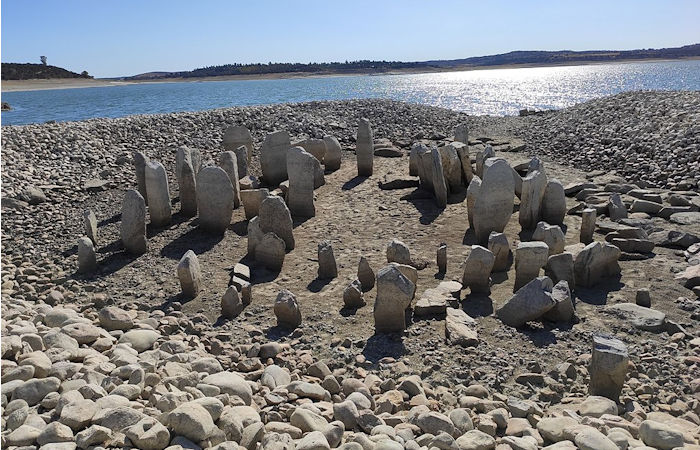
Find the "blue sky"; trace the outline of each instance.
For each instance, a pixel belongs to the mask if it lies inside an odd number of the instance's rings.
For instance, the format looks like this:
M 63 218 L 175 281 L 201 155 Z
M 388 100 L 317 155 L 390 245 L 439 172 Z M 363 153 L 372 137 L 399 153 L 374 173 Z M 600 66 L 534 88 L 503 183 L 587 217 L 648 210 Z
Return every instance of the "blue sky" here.
M 85 70 L 97 77 L 123 76 L 152 71 L 174 71 L 227 63 L 337 61 L 365 59 L 416 61 L 434 59 L 450 59 L 499 53 L 515 50 L 551 50 L 624 49 L 668 47 L 700 42 L 700 0 L 588 0 L 584 1 L 492 0 L 471 1 L 363 0 L 286 1 L 258 0 L 239 1 L 209 0 L 122 0 L 115 2 L 96 0 L 3 0 L 2 5 L 1 62 L 39 62 L 39 55 L 47 55 L 49 63 L 79 72 Z

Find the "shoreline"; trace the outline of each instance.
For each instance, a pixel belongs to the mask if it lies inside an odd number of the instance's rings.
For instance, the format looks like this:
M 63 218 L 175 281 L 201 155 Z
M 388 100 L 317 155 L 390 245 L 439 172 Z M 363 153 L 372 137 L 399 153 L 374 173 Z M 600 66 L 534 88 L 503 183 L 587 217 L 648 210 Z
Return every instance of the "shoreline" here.
M 514 64 L 494 66 L 459 66 L 447 68 L 401 69 L 385 72 L 329 73 L 307 72 L 241 75 L 230 75 L 210 77 L 157 79 L 149 80 L 123 80 L 106 78 L 102 79 L 43 79 L 21 80 L 5 80 L 0 83 L 1 92 L 27 92 L 32 91 L 74 89 L 97 87 L 112 87 L 139 84 L 225 81 L 275 80 L 284 79 L 341 77 L 395 75 L 463 72 L 483 70 L 503 70 L 529 68 L 564 67 L 588 66 L 594 65 L 642 63 L 676 62 L 700 59 L 700 57 L 692 57 L 690 58 L 668 59 L 635 59 L 616 61 L 584 61 L 555 64 Z

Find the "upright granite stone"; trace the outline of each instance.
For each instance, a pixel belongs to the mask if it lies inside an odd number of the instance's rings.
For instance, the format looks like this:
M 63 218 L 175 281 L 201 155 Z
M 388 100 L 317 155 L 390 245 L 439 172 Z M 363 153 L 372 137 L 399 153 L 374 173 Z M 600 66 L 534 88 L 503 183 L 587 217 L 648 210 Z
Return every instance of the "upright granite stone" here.
M 332 246 L 329 240 L 324 240 L 318 244 L 318 249 L 317 253 L 319 266 L 318 269 L 318 279 L 332 279 L 338 277 L 338 272 L 335 258 Z
M 258 189 L 248 189 L 240 191 L 241 201 L 244 207 L 246 219 L 250 220 L 258 215 L 261 204 L 270 194 L 268 188 L 260 188 Z
M 121 223 L 120 228 L 121 241 L 128 252 L 137 255 L 141 255 L 147 251 L 146 227 L 146 205 L 144 199 L 137 190 L 131 189 L 126 191 L 122 205 Z
M 285 242 L 285 247 L 288 252 L 295 248 L 295 242 L 293 234 L 293 223 L 290 211 L 282 198 L 275 195 L 270 195 L 261 204 L 259 211 L 259 220 L 260 228 L 263 233 L 273 232 Z
M 97 220 L 95 215 L 93 211 L 89 209 L 83 210 L 83 221 L 85 234 L 96 246 L 97 242 Z
M 245 305 L 243 303 L 241 299 L 238 291 L 235 286 L 229 286 L 226 291 L 221 300 L 221 315 L 226 318 L 232 319 L 238 316 L 243 310 Z
M 580 286 L 587 287 L 593 286 L 599 282 L 604 278 L 619 275 L 621 271 L 618 261 L 621 254 L 620 248 L 610 244 L 598 242 L 592 242 L 577 254 L 574 261 L 574 273 L 576 284 Z
M 358 126 L 356 144 L 356 153 L 358 176 L 370 177 L 373 173 L 374 143 L 373 145 L 374 140 L 372 131 L 369 120 L 365 118 L 361 118 Z
M 185 161 L 189 161 L 191 165 L 193 173 L 196 175 L 201 169 L 202 159 L 200 149 L 187 147 L 188 146 L 180 146 L 176 153 L 176 164 L 175 171 L 176 179 L 179 181 L 181 171 Z
M 190 159 L 185 159 L 177 172 L 178 173 L 179 195 L 181 207 L 181 214 L 186 217 L 191 217 L 196 216 L 198 211 L 196 181 L 195 172 Z
M 377 293 L 373 311 L 376 333 L 391 332 L 402 332 L 405 328 L 405 310 L 409 305 L 415 293 L 415 284 L 403 275 L 397 266 L 391 264 L 380 269 L 377 275 Z
M 240 196 L 240 191 L 238 167 L 237 157 L 234 151 L 227 151 L 219 154 L 219 166 L 227 173 L 233 189 L 233 210 L 239 207 L 241 203 Z
M 264 182 L 271 187 L 275 187 L 288 178 L 287 171 L 287 159 L 291 146 L 289 135 L 286 131 L 277 131 L 267 135 L 260 150 L 260 161 Z
M 320 162 L 314 156 L 313 163 L 314 168 L 313 173 L 314 189 L 316 189 L 324 185 L 325 185 L 325 180 L 324 169 Z
M 470 287 L 472 293 L 490 293 L 490 275 L 495 261 L 495 257 L 493 253 L 487 249 L 478 245 L 473 245 L 470 253 L 465 262 L 464 270 L 461 284 L 465 287 Z
M 459 158 L 462 172 L 462 177 L 463 181 L 467 184 L 471 183 L 474 176 L 474 173 L 471 161 L 471 157 L 468 145 L 464 144 L 460 142 L 454 142 L 452 145 L 456 150 Z
M 292 215 L 299 217 L 315 217 L 314 194 L 314 176 L 315 158 L 301 147 L 294 147 L 289 152 L 287 160 L 287 170 L 289 174 L 289 188 L 287 202 Z
M 364 306 L 366 303 L 363 296 L 363 291 L 361 282 L 357 279 L 355 279 L 344 289 L 343 294 L 343 300 L 345 308 L 358 308 Z
M 475 206 L 480 192 L 482 182 L 480 177 L 474 176 L 468 186 L 466 196 L 467 208 L 468 222 L 471 229 L 475 230 L 474 211 Z
M 250 163 L 253 151 L 253 139 L 251 134 L 246 126 L 236 125 L 228 127 L 226 130 L 223 137 L 223 148 L 228 151 L 236 151 L 239 147 L 244 146 L 246 149 L 246 157 L 245 162 L 247 167 Z M 244 176 L 247 174 L 239 171 L 239 174 L 244 173 L 240 176 Z
M 326 152 L 324 160 L 325 169 L 329 171 L 335 171 L 341 168 L 342 149 L 339 142 L 336 137 L 330 136 L 324 136 L 323 140 L 326 146 Z
M 551 225 L 541 220 L 537 225 L 532 237 L 533 241 L 540 241 L 546 243 L 549 248 L 549 256 L 563 252 L 565 248 L 565 235 L 559 226 L 555 225 Z
M 357 275 L 362 287 L 363 292 L 366 292 L 370 290 L 375 286 L 376 276 L 374 272 L 366 258 L 362 256 L 359 261 Z
M 261 241 L 265 234 L 262 231 L 260 227 L 260 220 L 259 215 L 250 219 L 248 223 L 247 232 L 247 252 L 250 257 L 256 259 L 256 254 L 255 250 Z
M 325 141 L 322 139 L 317 139 L 311 138 L 297 143 L 295 146 L 299 146 L 312 155 L 322 164 L 324 163 L 327 150 Z
M 201 269 L 196 255 L 193 250 L 188 250 L 180 260 L 177 266 L 177 271 L 182 293 L 187 298 L 193 298 L 197 296 L 201 287 L 202 279 Z
M 447 185 L 449 192 L 455 192 L 462 188 L 462 166 L 455 144 L 449 144 L 438 148 L 440 154 L 443 171 L 443 176 Z
M 149 161 L 143 152 L 134 151 L 132 158 L 136 176 L 137 186 L 137 190 L 147 203 L 147 193 L 145 173 L 145 169 L 146 165 Z
M 264 234 L 261 240 L 255 247 L 255 256 L 256 260 L 265 266 L 269 270 L 277 272 L 281 271 L 285 256 L 285 244 L 283 240 L 274 233 L 269 232 Z
M 562 280 L 555 284 L 552 290 L 551 296 L 555 303 L 554 307 L 547 312 L 544 316 L 545 319 L 553 322 L 570 322 L 574 317 L 575 312 L 568 281 Z
M 473 210 L 474 225 L 477 241 L 482 244 L 486 244 L 491 231 L 503 232 L 513 212 L 514 198 L 514 184 L 510 167 L 505 160 L 499 158 L 492 160 L 486 169 Z
M 245 178 L 249 175 L 248 170 L 249 164 L 247 160 L 247 149 L 245 146 L 241 146 L 233 150 L 233 151 L 236 156 L 237 170 L 239 183 Z M 243 187 L 240 188 L 243 189 Z
M 511 253 L 511 252 L 508 240 L 505 233 L 491 232 L 489 236 L 488 245 L 488 249 L 494 256 L 494 260 L 492 272 L 499 272 L 507 270 Z
M 628 212 L 626 207 L 621 198 L 620 193 L 613 193 L 610 197 L 608 204 L 608 215 L 610 220 L 617 221 L 624 219 L 628 217 Z
M 545 275 L 551 279 L 555 284 L 565 280 L 572 289 L 575 285 L 574 264 L 573 254 L 571 253 L 566 252 L 549 256 L 545 269 Z
M 420 160 L 419 151 L 421 147 L 421 144 L 413 144 L 410 150 L 409 157 L 409 176 L 420 176 L 420 166 L 421 162 Z
M 167 174 L 161 163 L 157 162 L 148 162 L 145 167 L 146 191 L 148 195 L 148 206 L 151 223 L 155 226 L 160 227 L 170 223 L 172 215 L 168 181 Z
M 447 270 L 447 243 L 441 243 L 438 247 L 437 251 L 436 260 L 438 268 L 438 273 L 445 274 Z
M 519 327 L 530 321 L 539 319 L 550 310 L 555 307 L 556 303 L 551 294 L 553 286 L 552 281 L 546 277 L 540 277 L 531 280 L 514 294 L 506 303 L 496 310 L 496 314 L 504 323 L 513 327 Z
M 593 242 L 593 236 L 596 224 L 596 210 L 591 208 L 585 208 L 582 213 L 582 220 L 580 232 L 580 242 L 586 244 Z
M 464 143 L 465 145 L 469 145 L 468 132 L 468 125 L 465 123 L 461 123 L 455 127 L 454 132 L 454 140 L 458 142 Z
M 554 179 L 547 182 L 542 202 L 541 215 L 541 219 L 550 224 L 555 225 L 562 225 L 567 211 L 565 194 L 563 185 L 558 180 Z
M 624 384 L 629 362 L 629 357 L 626 345 L 621 341 L 615 338 L 606 336 L 594 336 L 592 352 L 589 370 L 590 375 L 589 394 L 602 396 L 618 402 Z
M 516 277 L 513 292 L 517 291 L 526 284 L 539 276 L 540 269 L 544 267 L 548 260 L 549 249 L 545 242 L 522 242 L 518 244 L 515 254 L 515 265 Z
M 483 179 L 484 173 L 484 165 L 486 161 L 490 158 L 496 157 L 495 153 L 493 149 L 490 145 L 486 145 L 485 149 L 478 152 L 476 156 L 476 174 Z
M 205 230 L 215 233 L 224 233 L 230 224 L 233 210 L 233 189 L 228 175 L 221 167 L 210 166 L 202 169 L 197 176 L 197 200 L 199 211 L 199 225 Z
M 412 264 L 409 247 L 403 242 L 396 239 L 392 239 L 388 244 L 386 250 L 387 263 L 395 262 L 399 264 L 408 265 Z
M 88 274 L 94 272 L 97 267 L 96 255 L 93 243 L 87 236 L 82 236 L 78 241 L 78 272 L 82 274 Z
M 283 288 L 279 293 L 275 300 L 274 311 L 277 321 L 278 327 L 295 328 L 301 325 L 302 318 L 299 304 L 293 293 Z
M 544 171 L 534 170 L 523 179 L 520 208 L 519 211 L 519 223 L 523 229 L 533 229 L 540 220 L 543 201 L 545 190 L 547 186 L 547 178 Z
M 433 193 L 436 200 L 436 203 L 439 208 L 445 208 L 447 204 L 447 200 L 448 192 L 442 164 L 442 159 L 439 150 L 434 147 L 431 151 L 432 164 L 431 169 L 431 176 L 433 188 Z

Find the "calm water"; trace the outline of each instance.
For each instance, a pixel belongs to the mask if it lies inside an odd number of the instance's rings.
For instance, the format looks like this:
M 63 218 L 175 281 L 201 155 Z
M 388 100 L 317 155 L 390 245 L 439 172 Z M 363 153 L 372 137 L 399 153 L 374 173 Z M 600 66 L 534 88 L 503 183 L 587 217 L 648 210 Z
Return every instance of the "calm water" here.
M 564 107 L 594 98 L 631 90 L 700 90 L 700 60 L 687 61 L 614 64 L 562 67 L 485 70 L 431 74 L 333 77 L 271 80 L 195 82 L 166 83 L 2 93 L 2 101 L 9 102 L 15 110 L 2 113 L 2 125 L 40 123 L 50 120 L 69 121 L 100 117 L 119 117 L 130 115 L 202 110 L 223 107 L 323 100 L 338 100 L 356 98 L 386 98 L 445 107 L 473 114 L 512 115 L 524 108 L 548 109 Z

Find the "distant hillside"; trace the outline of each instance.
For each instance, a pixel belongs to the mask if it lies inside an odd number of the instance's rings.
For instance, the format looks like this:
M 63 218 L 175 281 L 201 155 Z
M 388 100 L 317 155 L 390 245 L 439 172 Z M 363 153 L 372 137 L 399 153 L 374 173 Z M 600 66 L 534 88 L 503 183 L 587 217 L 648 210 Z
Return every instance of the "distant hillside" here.
M 94 78 L 85 71 L 80 74 L 66 70 L 66 69 L 50 65 L 23 63 L 1 63 L 1 76 L 2 80 L 16 80 L 39 79 L 74 78 Z
M 416 62 L 384 61 L 363 61 L 320 63 L 302 63 L 230 64 L 200 68 L 191 71 L 169 72 L 151 72 L 123 78 L 127 80 L 140 80 L 170 78 L 187 78 L 280 73 L 293 73 L 297 72 L 314 73 L 342 74 L 375 72 L 379 73 L 404 69 L 415 69 L 468 68 L 520 64 L 544 65 L 583 62 L 596 62 L 653 59 L 676 59 L 694 57 L 700 57 L 700 43 L 676 48 L 630 50 L 630 51 L 603 50 L 587 51 L 516 51 L 503 54 L 448 60 L 436 60 Z

